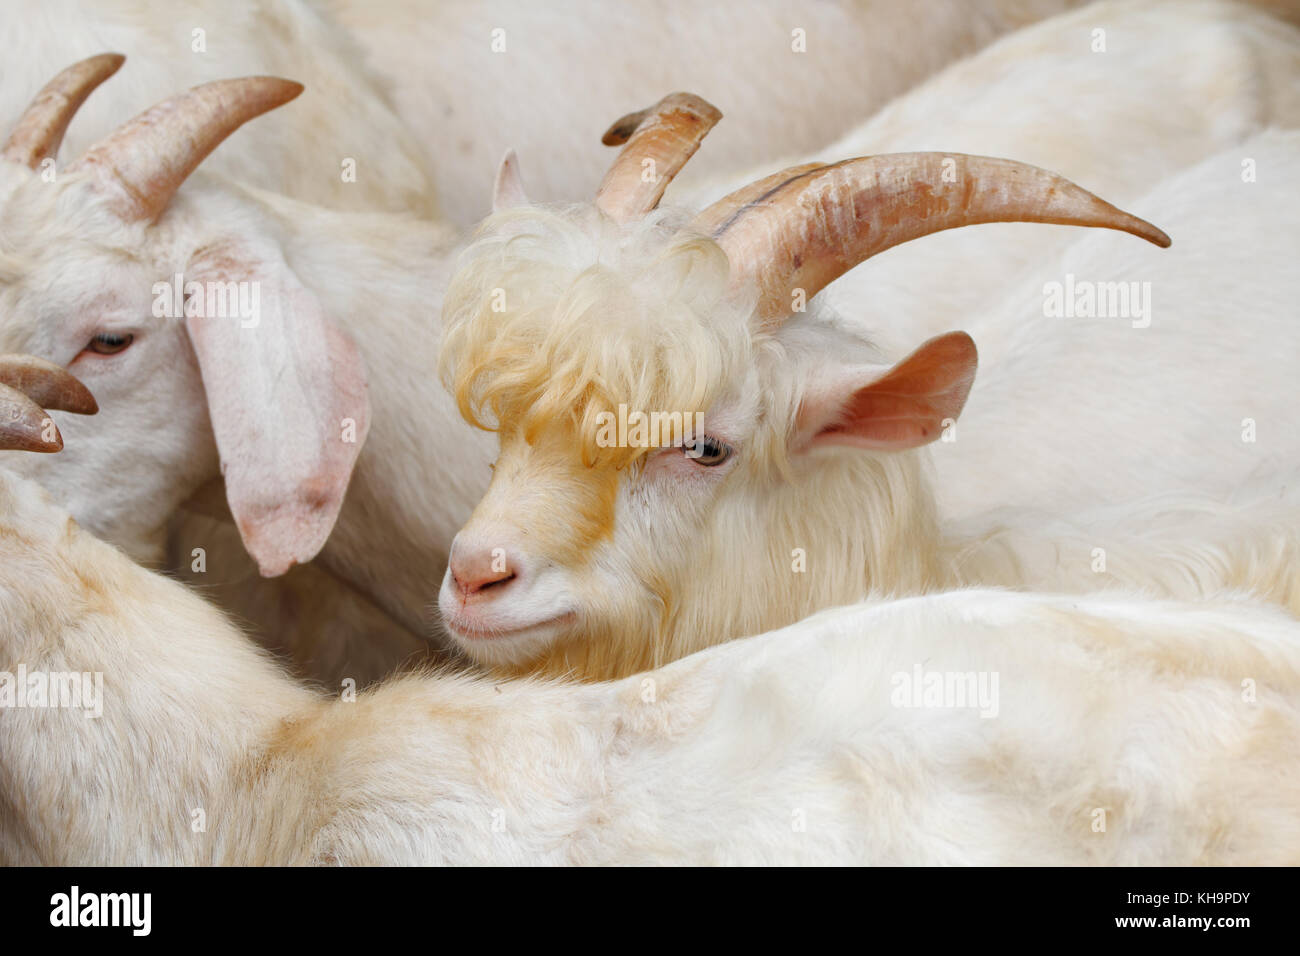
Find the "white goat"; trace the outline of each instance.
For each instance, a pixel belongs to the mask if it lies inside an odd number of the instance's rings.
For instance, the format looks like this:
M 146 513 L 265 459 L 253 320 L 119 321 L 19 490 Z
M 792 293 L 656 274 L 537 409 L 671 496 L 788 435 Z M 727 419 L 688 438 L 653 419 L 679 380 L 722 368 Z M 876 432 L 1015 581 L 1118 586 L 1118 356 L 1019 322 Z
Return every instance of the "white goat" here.
M 447 545 L 487 482 L 491 441 L 465 425 L 435 376 L 437 332 L 430 322 L 456 237 L 450 228 L 401 216 L 344 214 L 206 179 L 172 199 L 181 182 L 214 146 L 244 121 L 297 94 L 297 84 L 265 78 L 212 84 L 175 98 L 115 133 L 47 183 L 31 166 L 54 151 L 71 111 L 106 74 L 97 59 L 71 67 L 50 85 L 60 94 L 39 101 L 17 126 L 1 161 L 0 338 L 8 349 L 50 356 L 86 379 L 105 407 L 94 428 L 68 421 L 81 438 L 67 468 L 52 470 L 26 456 L 5 463 L 37 476 L 91 528 L 144 561 L 158 559 L 165 525 L 180 503 L 221 473 L 243 539 L 267 575 L 313 558 L 332 528 L 346 489 L 355 520 L 337 529 L 338 552 L 351 555 L 345 577 L 377 594 L 385 608 L 416 634 L 426 632 L 429 592 L 442 573 Z M 247 316 L 196 316 L 194 296 L 175 296 L 177 275 L 210 291 L 235 289 L 259 300 Z M 363 467 L 351 469 L 371 421 L 366 368 L 386 407 Z M 112 474 L 131 494 L 104 497 L 101 476 Z M 115 432 L 137 437 L 117 444 L 102 441 Z M 385 333 L 371 333 L 369 323 L 384 315 Z M 358 330 L 355 344 L 334 318 Z
M 684 225 L 669 212 L 637 217 L 656 202 L 634 176 L 643 159 L 681 151 L 682 130 L 661 122 L 628 144 L 593 211 L 516 207 L 487 221 L 447 290 L 445 361 L 466 418 L 500 427 L 501 450 L 489 492 L 455 541 L 440 603 L 453 637 L 475 658 L 497 666 L 595 678 L 621 676 L 723 640 L 764 631 L 872 593 L 907 595 L 974 579 L 1033 588 L 1036 574 L 1061 577 L 1054 565 L 1020 564 L 1018 577 L 991 578 L 970 562 L 957 566 L 940 530 L 918 447 L 953 431 L 975 374 L 975 348 L 962 332 L 933 338 L 892 368 L 853 331 L 815 311 L 787 318 L 793 307 L 865 257 L 909 238 L 1023 207 L 1050 221 L 1103 222 L 1159 241 L 1159 231 L 1123 215 L 1064 211 L 1071 190 L 1024 169 L 1008 172 L 997 162 L 935 154 L 890 156 L 787 171 L 741 190 Z M 1300 197 L 1288 184 L 1300 177 L 1300 133 L 1268 133 L 1184 173 L 1141 208 L 1188 239 L 1170 251 L 1143 251 L 1099 233 L 1088 239 L 1098 280 L 1153 276 L 1170 309 L 1150 330 L 1112 323 L 1110 348 L 1081 356 L 1079 325 L 1042 317 L 1042 281 L 1031 289 L 1039 308 L 1015 332 L 1020 342 L 995 354 L 990 434 L 939 443 L 937 455 L 965 454 L 947 478 L 1017 505 L 1022 486 L 1052 487 L 1056 472 L 1072 468 L 1100 477 L 1114 468 L 1130 525 L 1143 521 L 1141 498 L 1166 490 L 1214 495 L 1243 483 L 1262 463 L 1248 451 L 1229 460 L 1228 437 L 1239 441 L 1237 402 L 1246 402 L 1269 427 L 1268 454 L 1282 481 L 1300 471 L 1300 437 L 1280 433 L 1300 349 L 1293 311 Z M 1297 522 L 1277 521 L 1238 543 L 1209 586 L 1240 585 L 1293 604 Z M 705 437 L 684 455 L 682 436 L 602 442 L 601 423 L 626 411 L 703 413 Z M 1127 567 L 1139 569 L 1130 583 L 1152 584 L 1163 543 L 1144 553 L 1130 535 L 1127 555 L 1103 575 L 1090 548 L 1068 558 L 1101 588 Z M 1200 374 L 1227 340 L 1219 295 L 1252 315 L 1208 397 Z M 1207 547 L 1193 522 L 1184 529 L 1182 562 L 1204 569 Z M 1166 574 L 1176 594 L 1197 594 L 1208 582 L 1200 573 Z M 1004 431 L 1019 447 L 1012 480 L 994 450 Z M 1270 171 L 1267 183 L 1241 183 L 1241 154 Z M 1162 468 L 1145 459 L 1152 446 L 1169 455 Z M 1130 392 L 1141 424 L 1125 428 Z M 1025 401 L 1036 403 L 1032 419 L 1015 421 Z M 1154 332 L 1159 345 L 1120 338 Z M 1083 391 L 1111 403 L 1093 412 Z M 1090 433 L 1081 461 L 1078 432 Z
M 160 90 L 181 89 L 199 81 L 252 72 L 280 73 L 304 79 L 309 88 L 277 126 L 253 125 L 235 148 L 220 150 L 208 168 L 242 182 L 339 209 L 437 212 L 423 151 L 397 117 L 373 78 L 357 65 L 360 57 L 345 34 L 308 3 L 253 0 L 233 15 L 226 2 L 190 2 L 182 13 L 175 3 L 136 3 L 111 9 L 61 0 L 35 7 L 0 2 L 0 49 L 5 49 L 4 84 L 0 91 L 0 128 L 11 128 L 55 69 L 107 47 L 132 51 L 130 66 L 116 76 L 94 108 L 80 113 L 67 143 L 88 145 L 111 132 L 115 122 L 152 104 Z M 183 506 L 169 523 L 166 567 L 219 601 L 299 665 L 302 674 L 336 683 L 340 675 L 366 682 L 391 671 L 395 663 L 427 653 L 427 641 L 373 608 L 366 597 L 317 565 L 304 565 L 273 581 L 260 579 L 226 513 L 220 522 Z M 102 78 L 121 66 L 121 56 L 104 55 L 94 58 Z
M 357 363 L 340 344 L 339 330 L 353 330 L 366 368 L 385 372 L 368 376 L 376 416 L 339 524 L 320 562 L 370 595 L 415 634 L 427 630 L 428 594 L 445 567 L 447 548 L 485 489 L 493 442 L 466 427 L 429 373 L 434 364 L 436 326 L 427 319 L 436 310 L 459 240 L 450 228 L 393 217 L 346 216 L 205 181 L 191 183 L 151 226 L 128 225 L 95 209 L 94 191 L 66 176 L 49 185 L 26 171 L 6 164 L 0 266 L 0 346 L 75 362 L 106 406 L 94 428 L 70 421 L 78 439 L 74 460 L 42 477 L 87 527 L 149 561 L 160 552 L 162 522 L 225 463 L 227 488 L 247 543 L 266 573 L 309 559 L 331 528 L 337 499 L 318 507 L 322 473 L 308 445 L 289 457 L 277 441 L 342 433 L 331 375 L 357 373 Z M 151 285 L 179 273 L 196 279 L 194 252 L 234 239 L 248 251 L 240 279 L 259 282 L 265 300 L 293 304 L 293 318 L 269 310 L 258 329 L 242 330 L 215 351 L 200 351 L 201 379 L 183 321 L 149 318 Z M 295 500 L 304 500 L 310 534 L 280 540 L 264 531 L 260 517 Z M 243 462 L 233 471 L 222 419 L 263 427 L 261 448 L 242 447 Z M 268 357 L 241 384 L 215 366 L 242 360 L 243 347 Z M 1254 34 L 1224 28 L 1220 40 L 1223 51 L 1250 51 Z M 100 331 L 132 334 L 128 350 L 103 356 Z M 100 491 L 100 475 L 119 474 L 130 491 L 107 499 Z M 345 478 L 346 456 L 333 458 L 329 478 L 336 489 Z M 1227 97 L 1234 110 L 1248 102 L 1245 76 Z M 1217 122 L 1212 112 L 1185 110 L 1211 134 Z M 1117 94 L 1143 77 L 1113 74 L 1109 80 Z M 211 541 L 173 539 L 181 555 Z M 274 415 L 270 389 L 276 382 L 286 399 Z M 209 435 L 208 418 L 217 421 L 219 456 Z M 1186 52 L 1190 61 L 1206 39 L 1198 35 Z M 19 461 L 14 466 L 35 474 L 45 467 Z M 1257 111 L 1267 120 L 1269 100 L 1262 98 Z M 320 392 L 310 395 L 296 390 L 296 382 Z M 338 353 L 322 355 L 321 342 Z
M 35 484 L 0 472 L 0 819 L 0 864 L 111 864 L 840 863 L 919 864 L 1296 864 L 1300 854 L 1300 625 L 1282 612 L 1228 599 L 1193 605 L 969 591 L 826 612 L 785 630 L 711 649 L 659 670 L 613 684 L 567 685 L 445 677 L 403 678 L 349 701 L 324 699 L 289 680 L 204 601 L 87 534 Z M 0 426 L 0 447 L 25 447 L 47 414 L 29 401 L 25 414 Z
M 247 581 L 240 572 L 247 559 L 239 542 L 224 525 L 181 511 L 169 530 L 187 572 L 193 563 L 202 572 L 188 575 L 191 582 L 218 596 L 300 666 L 303 674 L 334 683 L 344 675 L 364 683 L 390 672 L 397 664 L 429 654 L 428 630 L 395 623 L 345 582 L 314 566 L 297 569 L 281 582 Z M 179 350 L 143 367 L 132 361 L 120 374 L 154 376 L 151 386 L 160 406 L 137 421 L 144 441 L 173 456 L 163 474 L 146 476 L 149 466 L 144 460 L 138 466 L 143 482 L 134 501 L 106 498 L 88 485 L 78 494 L 78 506 L 138 557 L 152 562 L 161 558 L 164 524 L 196 486 L 188 477 L 196 462 L 182 445 L 198 438 L 197 461 L 210 457 L 210 427 L 202 410 L 203 386 L 199 383 L 193 355 L 182 337 Z M 17 124 L 3 156 L 11 185 L 24 166 L 40 164 L 42 158 L 57 152 L 60 131 L 86 95 L 121 66 L 121 57 L 101 54 L 64 71 Z M 97 313 L 107 301 L 121 309 L 113 315 L 118 324 L 136 321 L 131 308 L 139 301 L 141 319 L 157 308 L 158 296 L 150 296 L 150 280 L 133 281 L 120 273 L 118 290 L 90 292 Z M 123 338 L 110 333 L 86 346 L 84 360 L 107 359 L 114 351 L 132 343 L 130 330 Z M 58 355 L 64 350 L 68 329 L 37 330 L 36 350 Z M 178 395 L 198 396 L 197 419 L 181 410 L 178 418 L 163 426 Z M 24 268 L 29 259 L 0 253 L 0 282 Z M 8 289 L 19 296 L 15 309 L 26 309 L 25 301 L 45 301 L 42 289 Z M 282 386 L 301 403 L 297 390 L 305 374 L 301 369 Z M 296 85 L 274 80 L 281 99 L 293 96 Z M 63 173 L 47 184 L 44 177 L 30 179 L 35 193 L 45 184 L 54 190 Z M 280 356 L 278 362 L 311 357 L 313 349 L 299 356 Z M 167 482 L 178 474 L 183 476 L 179 488 L 167 488 Z M 97 284 L 93 274 L 80 277 L 88 289 Z M 171 431 L 173 443 L 158 438 L 158 430 Z M 90 472 L 103 461 L 82 458 Z M 95 246 L 92 240 L 75 246 L 81 253 Z M 177 433 L 191 427 L 199 429 L 188 439 Z M 236 88 L 238 83 L 214 87 L 209 93 Z M 155 493 L 167 496 L 160 511 Z M 123 392 L 137 388 L 122 380 Z M 274 377 L 277 369 L 267 368 L 264 374 Z M 7 247 L 21 251 L 22 242 Z M 256 382 L 242 383 L 255 390 Z M 298 627 L 285 626 L 298 619 Z

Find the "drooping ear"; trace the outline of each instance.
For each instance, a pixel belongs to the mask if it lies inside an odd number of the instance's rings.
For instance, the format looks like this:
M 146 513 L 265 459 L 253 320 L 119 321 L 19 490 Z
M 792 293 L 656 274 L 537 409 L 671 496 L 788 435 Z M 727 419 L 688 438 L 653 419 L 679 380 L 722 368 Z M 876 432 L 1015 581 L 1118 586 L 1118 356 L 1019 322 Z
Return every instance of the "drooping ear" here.
M 523 187 L 517 154 L 513 148 L 507 150 L 501 161 L 494 184 L 492 207 L 494 213 L 510 208 L 529 204 L 529 200 Z
M 316 556 L 334 526 L 359 452 L 368 431 L 370 415 L 364 366 L 353 340 L 325 317 L 318 299 L 296 277 L 274 244 L 232 239 L 209 245 L 194 254 L 186 277 L 186 327 L 198 359 L 231 510 L 247 550 L 257 562 L 263 576 L 274 577 Z
M 882 375 L 878 368 L 847 369 L 806 397 L 799 412 L 798 433 L 804 447 L 834 444 L 881 450 L 900 450 L 928 444 L 940 436 L 947 420 L 956 420 L 966 401 L 976 373 L 977 353 L 973 340 L 964 332 L 951 332 L 929 340 Z

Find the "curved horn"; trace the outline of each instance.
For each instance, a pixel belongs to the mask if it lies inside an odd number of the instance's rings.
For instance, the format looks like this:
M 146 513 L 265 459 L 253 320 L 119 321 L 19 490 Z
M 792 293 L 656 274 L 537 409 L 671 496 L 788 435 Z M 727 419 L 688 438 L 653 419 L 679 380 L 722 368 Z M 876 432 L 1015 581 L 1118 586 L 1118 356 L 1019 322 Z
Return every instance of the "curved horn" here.
M 643 215 L 656 207 L 670 182 L 694 153 L 711 128 L 721 119 L 721 112 L 702 98 L 688 93 L 672 93 L 651 107 L 623 117 L 607 130 L 601 141 L 606 145 L 626 144 L 605 177 L 596 194 L 596 206 L 616 222 L 626 222 Z
M 114 208 L 126 221 L 152 221 L 159 216 L 184 180 L 228 136 L 246 122 L 297 97 L 303 90 L 302 84 L 273 77 L 248 77 L 207 83 L 154 106 L 91 148 L 70 170 L 92 170 L 115 198 Z
M 944 153 L 904 153 L 854 159 L 830 165 L 795 167 L 727 196 L 697 216 L 692 226 L 719 242 L 731 261 L 733 288 L 756 282 L 760 292 L 758 311 L 764 322 L 779 320 L 790 314 L 793 290 L 802 289 L 808 299 L 845 272 L 874 255 L 912 239 L 965 225 L 1018 221 L 1101 227 L 1128 232 L 1164 248 L 1171 239 L 1156 227 L 1121 210 L 1056 174 L 1012 160 Z
M 69 123 L 89 95 L 120 68 L 126 58 L 120 54 L 106 53 L 82 60 L 65 69 L 43 87 L 17 122 L 0 152 L 3 158 L 35 168 L 46 158 L 56 156 Z
M 23 393 L 40 407 L 88 415 L 97 414 L 97 403 L 90 391 L 76 378 L 64 368 L 46 360 L 26 355 L 0 355 L 0 384 Z
M 61 436 L 46 412 L 30 398 L 21 392 L 6 385 L 0 384 L 0 450 L 12 450 L 42 452 L 56 452 L 62 450 L 63 444 Z M 53 438 L 47 441 L 44 436 L 47 427 L 53 429 Z
M 691 228 L 711 236 L 740 210 L 764 199 L 777 188 L 794 179 L 816 170 L 828 168 L 827 164 L 814 162 L 792 167 L 759 180 L 733 192 L 708 207 L 693 219 Z

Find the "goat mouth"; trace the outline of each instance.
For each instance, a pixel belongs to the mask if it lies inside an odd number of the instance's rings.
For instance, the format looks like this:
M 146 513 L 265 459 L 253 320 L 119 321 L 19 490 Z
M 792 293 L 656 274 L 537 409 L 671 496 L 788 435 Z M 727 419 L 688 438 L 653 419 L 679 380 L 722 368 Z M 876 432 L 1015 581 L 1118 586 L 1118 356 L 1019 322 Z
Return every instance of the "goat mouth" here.
M 454 636 L 470 642 L 498 641 L 533 635 L 537 631 L 548 629 L 566 622 L 574 617 L 574 612 L 566 611 L 551 617 L 521 625 L 498 625 L 488 624 L 468 618 L 459 614 L 445 618 L 445 624 Z

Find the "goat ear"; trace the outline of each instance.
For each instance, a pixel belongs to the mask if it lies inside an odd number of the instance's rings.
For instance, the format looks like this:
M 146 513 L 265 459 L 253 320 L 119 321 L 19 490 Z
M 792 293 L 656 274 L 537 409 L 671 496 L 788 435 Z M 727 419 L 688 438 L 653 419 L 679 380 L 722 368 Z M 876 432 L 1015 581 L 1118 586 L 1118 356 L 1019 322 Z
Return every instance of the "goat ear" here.
M 494 213 L 517 206 L 530 204 L 523 187 L 518 158 L 514 148 L 507 150 L 501 161 L 494 184 L 492 205 Z
M 368 431 L 370 413 L 364 367 L 353 340 L 325 318 L 319 302 L 285 263 L 278 249 L 241 240 L 207 246 L 192 257 L 187 283 L 202 282 L 201 289 L 226 289 L 229 302 L 237 282 L 244 295 L 238 317 L 205 316 L 211 303 L 197 295 L 186 303 L 186 326 L 199 363 L 231 511 L 247 549 L 267 578 L 282 574 L 295 564 L 311 560 L 324 544 L 335 523 L 358 453 Z
M 828 387 L 806 400 L 801 408 L 798 433 L 809 446 L 844 445 L 881 450 L 902 450 L 930 443 L 940 436 L 947 420 L 956 420 L 966 401 L 976 373 L 977 355 L 974 341 L 964 332 L 952 332 L 929 340 L 882 375 L 878 369 L 860 369 L 846 372 Z

